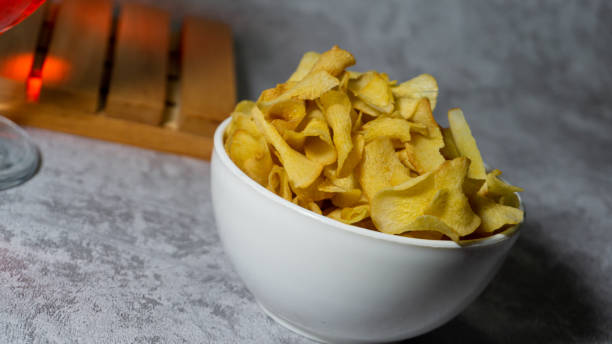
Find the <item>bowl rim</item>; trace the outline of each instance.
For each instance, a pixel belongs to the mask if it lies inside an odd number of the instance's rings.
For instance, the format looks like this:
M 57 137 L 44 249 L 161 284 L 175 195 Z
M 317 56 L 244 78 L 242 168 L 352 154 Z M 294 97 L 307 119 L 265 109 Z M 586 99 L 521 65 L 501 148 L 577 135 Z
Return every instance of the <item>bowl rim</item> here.
M 443 240 L 423 239 L 407 237 L 385 233 L 347 224 L 341 222 L 316 213 L 290 202 L 270 191 L 252 179 L 247 175 L 231 160 L 224 147 L 223 140 L 225 129 L 232 119 L 228 117 L 215 130 L 213 141 L 213 152 L 225 166 L 240 180 L 257 192 L 269 200 L 297 212 L 302 215 L 309 217 L 328 226 L 336 229 L 371 238 L 403 245 L 434 248 L 459 249 L 469 247 L 475 247 L 490 246 L 502 243 L 519 234 L 521 224 L 515 225 L 510 227 L 504 231 L 485 238 L 455 241 L 449 240 Z M 524 211 L 524 205 L 521 196 L 517 194 L 519 199 L 520 209 Z

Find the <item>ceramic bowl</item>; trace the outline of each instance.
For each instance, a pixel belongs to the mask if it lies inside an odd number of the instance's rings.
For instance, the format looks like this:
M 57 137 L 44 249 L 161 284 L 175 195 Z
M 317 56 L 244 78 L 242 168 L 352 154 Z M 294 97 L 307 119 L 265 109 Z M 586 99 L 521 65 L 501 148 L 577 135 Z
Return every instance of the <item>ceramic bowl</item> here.
M 223 148 L 223 133 L 229 122 L 227 118 L 215 132 L 211 175 L 212 198 L 217 227 L 225 250 L 236 270 L 263 310 L 271 317 L 288 328 L 317 341 L 339 343 L 365 343 L 397 341 L 419 335 L 442 325 L 466 308 L 484 289 L 496 273 L 520 233 L 516 226 L 502 233 L 483 239 L 458 244 L 452 241 L 418 239 L 391 235 L 344 224 L 304 209 L 275 195 L 244 174 L 230 159 Z

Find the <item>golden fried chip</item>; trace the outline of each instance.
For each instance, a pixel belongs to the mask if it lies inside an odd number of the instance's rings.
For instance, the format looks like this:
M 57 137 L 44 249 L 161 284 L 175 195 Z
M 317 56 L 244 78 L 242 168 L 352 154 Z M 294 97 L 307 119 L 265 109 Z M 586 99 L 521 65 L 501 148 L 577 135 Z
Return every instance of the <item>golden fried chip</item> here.
M 291 99 L 283 102 L 276 103 L 268 108 L 265 113 L 266 117 L 278 130 L 282 132 L 286 130 L 294 130 L 302 121 L 306 115 L 306 108 L 303 100 Z
M 515 192 L 521 192 L 524 190 L 519 187 L 511 185 L 505 182 L 497 177 L 503 173 L 497 169 L 495 169 L 486 175 L 486 182 L 484 187 L 482 191 L 483 195 L 484 195 L 492 199 L 496 199 L 506 196 L 508 200 Z M 513 201 L 510 202 L 514 203 Z
M 395 186 L 382 188 L 370 198 L 372 220 L 380 231 L 392 234 L 398 234 L 407 230 L 403 229 L 418 217 L 423 215 L 435 193 L 435 180 L 432 173 L 427 173 L 418 177 L 410 179 L 403 183 Z M 368 144 L 366 147 L 366 157 L 368 150 Z
M 434 175 L 436 193 L 432 199 L 424 214 L 435 216 L 441 220 L 455 231 L 460 236 L 464 236 L 474 232 L 480 224 L 481 220 L 472 210 L 470 206 L 469 201 L 463 191 L 464 182 L 469 168 L 469 160 L 464 157 L 446 161 Z
M 302 207 L 316 213 L 322 216 L 322 212 L 319 206 L 316 202 L 309 200 L 305 200 L 300 197 L 301 196 L 297 196 L 291 201 L 294 203 L 301 207 Z
M 338 79 L 337 79 L 325 71 L 322 70 L 315 73 L 311 73 L 281 94 L 270 100 L 260 100 L 259 103 L 265 110 L 275 104 L 283 102 L 291 99 L 308 100 L 319 98 L 324 93 L 337 86 L 339 83 Z
M 246 174 L 261 185 L 266 186 L 268 180 L 268 176 L 273 164 L 271 156 L 265 141 L 263 137 L 255 138 L 246 131 L 238 128 L 226 141 L 227 150 L 228 154 L 234 163 Z
M 338 172 L 338 177 L 345 177 L 351 174 L 354 169 L 360 162 L 362 158 L 363 152 L 365 145 L 365 141 L 363 135 L 359 134 L 353 134 L 352 137 L 353 146 L 347 157 L 344 162 L 342 168 Z
M 308 114 L 300 126 L 303 127 L 301 131 L 285 130 L 282 135 L 288 144 L 294 149 L 298 151 L 303 151 L 308 159 L 319 162 L 324 165 L 328 165 L 336 162 L 337 156 L 336 149 L 333 143 L 326 121 L 322 112 L 315 106 L 310 109 Z
M 461 155 L 469 158 L 471 161 L 468 177 L 476 179 L 486 179 L 486 174 L 483 160 L 474 138 L 462 112 L 460 108 L 455 108 L 448 111 L 448 115 L 451 131 L 458 151 Z
M 359 222 L 369 217 L 370 216 L 369 205 L 365 204 L 353 207 L 339 208 L 334 210 L 326 215 L 329 217 L 347 224 L 351 224 Z
M 339 192 L 335 193 L 331 199 L 333 204 L 338 207 L 342 208 L 351 207 L 361 204 L 368 203 L 366 198 L 364 202 L 364 195 L 360 189 L 351 189 L 351 190 Z
M 419 126 L 417 124 L 413 125 L 413 123 L 397 118 L 386 117 L 379 117 L 367 123 L 362 126 L 365 142 L 367 143 L 377 138 L 385 138 L 396 139 L 402 142 L 407 142 L 411 140 L 411 136 L 410 131 Z
M 324 71 L 334 76 L 339 76 L 343 72 L 345 68 L 349 67 L 355 64 L 355 60 L 352 54 L 347 51 L 342 49 L 335 45 L 331 49 L 321 54 L 319 58 L 311 69 L 310 74 L 316 73 L 320 71 Z
M 301 188 L 290 185 L 293 192 L 296 195 L 302 200 L 307 201 L 319 201 L 330 198 L 334 195 L 332 193 L 324 191 L 325 190 L 324 185 L 327 184 L 325 179 L 321 176 L 312 183 L 308 187 Z
M 362 100 L 356 97 L 352 96 L 353 97 L 350 97 L 352 103 L 353 109 L 360 112 L 368 115 L 373 117 L 377 117 L 381 115 L 382 115 L 382 113 L 367 104 Z
M 396 98 L 396 108 L 394 113 L 399 117 L 406 119 L 411 119 L 416 109 L 417 105 L 421 98 L 416 98 L 402 97 L 400 98 Z
M 225 135 L 225 144 L 224 146 L 227 152 L 228 150 L 228 146 L 229 138 L 232 137 L 237 130 L 243 130 L 245 131 L 255 138 L 261 137 L 262 135 L 257 128 L 253 119 L 250 114 L 246 114 L 241 112 L 233 112 L 231 115 L 232 119 L 226 130 Z
M 470 197 L 477 193 L 482 187 L 484 185 L 485 181 L 481 179 L 475 179 L 467 177 L 466 177 L 463 184 L 463 191 L 466 196 Z
M 481 233 L 488 233 L 493 232 L 507 225 L 514 225 L 522 222 L 524 215 L 523 211 L 514 207 L 504 205 L 496 203 L 492 200 L 486 197 L 476 194 L 471 199 L 471 203 L 474 210 L 479 216 L 481 219 L 481 224 L 478 228 L 477 231 Z
M 276 194 L 289 201 L 292 201 L 293 195 L 289 183 L 288 177 L 286 171 L 281 167 L 275 164 L 270 171 L 268 176 L 268 180 L 267 189 L 268 189 Z
M 348 87 L 353 94 L 362 100 L 369 106 L 380 112 L 388 114 L 392 112 L 394 108 L 394 99 L 389 82 L 388 77 L 384 74 L 373 71 L 365 73 L 355 80 L 350 80 Z
M 381 190 L 389 187 L 401 184 L 410 179 L 411 179 L 409 171 L 400 161 L 396 154 L 390 139 L 377 139 L 365 145 L 363 156 L 359 169 L 359 181 L 362 188 L 368 198 L 371 201 L 375 194 Z
M 411 98 L 413 99 L 428 98 L 431 105 L 431 110 L 435 109 L 437 103 L 438 89 L 438 85 L 436 79 L 432 76 L 428 74 L 422 74 L 420 75 L 392 88 L 393 95 L 397 98 Z M 409 114 L 407 118 L 411 117 Z
M 279 155 L 280 160 L 288 175 L 291 184 L 298 188 L 303 188 L 307 187 L 313 183 L 321 173 L 323 167 L 320 163 L 312 161 L 300 153 L 292 149 L 282 138 L 274 126 L 267 122 L 258 107 L 253 107 L 252 115 L 258 128 L 264 135 L 267 141 L 275 148 Z
M 297 68 L 287 81 L 297 82 L 303 79 L 311 70 L 320 57 L 319 53 L 312 51 L 305 53 L 299 63 Z
M 441 128 L 441 130 L 444 142 L 444 147 L 440 151 L 447 160 L 451 160 L 461 156 L 458 151 L 453 137 L 450 128 Z
M 343 93 L 339 91 L 329 91 L 321 96 L 320 103 L 324 110 L 325 117 L 333 132 L 333 141 L 338 154 L 338 170 L 341 171 L 346 160 L 353 147 L 351 135 L 352 128 L 351 117 L 351 104 L 349 98 Z

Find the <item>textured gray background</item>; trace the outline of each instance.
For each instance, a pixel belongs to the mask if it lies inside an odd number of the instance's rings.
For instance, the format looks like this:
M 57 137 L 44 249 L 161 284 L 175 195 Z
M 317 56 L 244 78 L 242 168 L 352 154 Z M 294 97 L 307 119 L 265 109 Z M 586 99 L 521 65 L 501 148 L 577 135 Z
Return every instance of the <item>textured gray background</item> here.
M 241 98 L 253 98 L 262 90 L 286 78 L 305 50 L 324 50 L 336 43 L 356 54 L 359 69 L 376 68 L 401 81 L 424 71 L 437 76 L 441 91 L 436 117 L 445 125 L 445 110 L 456 105 L 463 108 L 487 162 L 505 172 L 504 176 L 527 189 L 524 195 L 528 216 L 522 235 L 496 279 L 478 300 L 450 323 L 417 339 L 414 343 L 471 342 L 600 343 L 612 341 L 612 84 L 612 4 L 608 1 L 411 1 L 407 2 L 325 1 L 279 2 L 270 0 L 223 2 L 195 1 L 161 3 L 179 15 L 189 12 L 231 22 L 235 33 Z M 258 343 L 305 343 L 309 341 L 287 331 L 262 314 L 232 269 L 220 245 L 210 207 L 209 163 L 200 161 L 55 133 L 29 129 L 42 152 L 45 161 L 39 174 L 25 185 L 0 193 L 0 343 L 208 343 L 231 342 Z

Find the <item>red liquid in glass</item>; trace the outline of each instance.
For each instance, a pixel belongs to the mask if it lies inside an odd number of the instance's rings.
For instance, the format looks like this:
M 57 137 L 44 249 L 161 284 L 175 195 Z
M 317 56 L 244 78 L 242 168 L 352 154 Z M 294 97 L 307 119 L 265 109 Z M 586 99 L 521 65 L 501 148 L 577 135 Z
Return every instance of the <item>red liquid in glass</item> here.
M 19 23 L 37 9 L 45 0 L 0 0 L 0 33 L 2 33 Z

